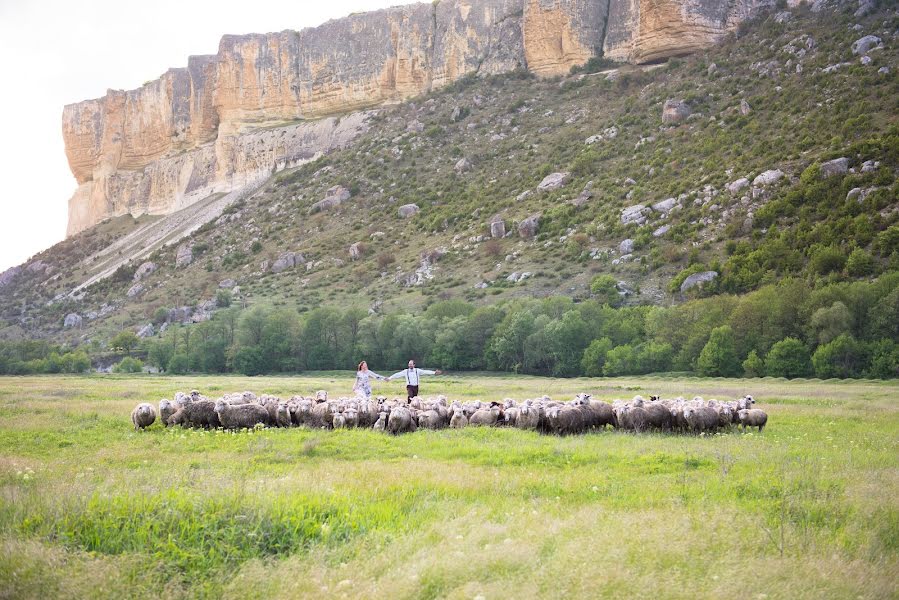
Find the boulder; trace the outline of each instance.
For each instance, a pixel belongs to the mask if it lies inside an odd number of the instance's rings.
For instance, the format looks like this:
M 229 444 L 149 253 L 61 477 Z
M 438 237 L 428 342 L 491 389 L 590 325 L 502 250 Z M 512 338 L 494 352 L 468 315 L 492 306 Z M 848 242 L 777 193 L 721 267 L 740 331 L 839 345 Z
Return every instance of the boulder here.
M 517 228 L 520 236 L 524 239 L 532 239 L 536 234 L 539 228 L 540 215 L 532 215 L 519 223 Z
M 186 242 L 178 246 L 176 251 L 175 266 L 179 268 L 186 266 L 192 263 L 193 257 L 193 245 Z
M 641 204 L 638 204 L 627 207 L 622 210 L 620 219 L 622 224 L 627 224 L 634 223 L 641 224 L 645 223 L 648 214 L 651 213 L 651 209 Z
M 470 170 L 472 166 L 470 160 L 463 158 L 455 163 L 454 170 L 457 174 L 461 174 Z
M 424 131 L 425 127 L 423 123 L 417 120 L 412 120 L 414 121 L 409 122 L 406 128 L 407 131 L 415 133 L 420 133 Z
M 134 274 L 133 281 L 137 282 L 156 271 L 158 267 L 155 263 L 148 261 L 141 264 L 136 270 Z
M 744 99 L 742 99 L 740 105 L 740 111 L 743 116 L 750 114 L 752 109 L 751 108 L 748 102 Z
M 219 288 L 225 289 L 229 289 L 234 287 L 236 284 L 235 280 L 230 278 L 224 280 L 219 283 Z
M 22 270 L 22 266 L 14 266 L 1 273 L 0 274 L 0 287 L 4 287 L 4 286 L 9 284 Z
M 667 215 L 676 205 L 677 201 L 676 199 L 672 197 L 656 203 L 652 205 L 652 209 L 656 212 L 662 213 Z
M 865 55 L 872 49 L 878 47 L 882 44 L 881 38 L 873 35 L 867 35 L 855 41 L 851 46 L 852 53 L 858 55 Z
M 775 169 L 771 170 L 767 170 L 756 177 L 752 182 L 753 186 L 766 186 L 774 183 L 784 177 L 784 173 L 779 169 Z
M 523 201 L 527 198 L 532 194 L 532 190 L 527 190 L 523 192 L 516 196 L 516 201 L 519 202 Z
M 489 224 L 491 237 L 494 238 L 503 238 L 506 233 L 506 229 L 504 220 L 498 214 L 491 219 Z
M 152 323 L 148 323 L 140 329 L 137 333 L 137 337 L 142 338 L 146 338 L 151 337 L 155 335 L 155 329 Z
M 691 115 L 692 111 L 687 103 L 681 100 L 673 99 L 667 99 L 663 106 L 662 117 L 662 122 L 668 124 L 675 124 L 681 122 Z
M 670 225 L 664 225 L 653 231 L 652 235 L 657 238 L 662 236 L 667 233 L 670 229 Z
M 570 179 L 570 173 L 566 172 L 557 172 L 546 176 L 537 187 L 538 190 L 547 191 L 558 189 L 566 185 Z
M 743 177 L 736 180 L 730 183 L 725 186 L 728 191 L 733 195 L 735 195 L 745 188 L 751 184 L 747 178 Z
M 139 295 L 145 290 L 145 286 L 140 283 L 136 283 L 130 287 L 126 293 L 127 297 L 131 298 L 135 297 Z
M 303 263 L 305 263 L 305 258 L 301 253 L 289 252 L 283 252 L 272 264 L 270 270 L 274 273 L 279 273 Z
M 820 174 L 822 178 L 845 174 L 848 170 L 849 164 L 849 159 L 845 156 L 822 163 L 820 166 Z
M 634 240 L 629 238 L 619 243 L 618 249 L 620 254 L 624 255 L 627 254 L 631 254 L 634 250 Z
M 593 181 L 589 181 L 581 192 L 571 203 L 576 207 L 580 207 L 587 203 L 593 196 L 592 188 L 593 184 Z
M 83 319 L 79 314 L 75 313 L 70 313 L 65 316 L 64 321 L 64 328 L 80 328 L 82 324 Z
M 351 197 L 351 190 L 339 185 L 331 187 L 327 191 L 324 199 L 313 204 L 310 209 L 310 212 L 314 213 L 335 208 Z
M 362 257 L 363 253 L 363 247 L 361 242 L 357 242 L 352 244 L 349 248 L 349 252 L 351 259 L 355 261 Z
M 715 271 L 708 271 L 692 274 L 686 278 L 681 285 L 680 291 L 684 292 L 699 285 L 712 281 L 718 277 L 718 273 Z
M 413 216 L 419 212 L 420 208 L 414 202 L 409 204 L 403 205 L 398 208 L 398 216 L 405 219 Z

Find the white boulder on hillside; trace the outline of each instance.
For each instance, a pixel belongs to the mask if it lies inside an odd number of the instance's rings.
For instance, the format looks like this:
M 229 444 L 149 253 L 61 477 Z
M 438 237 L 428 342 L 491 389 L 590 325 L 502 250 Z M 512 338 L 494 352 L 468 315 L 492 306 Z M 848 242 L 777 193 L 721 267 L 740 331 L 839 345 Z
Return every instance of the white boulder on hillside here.
M 725 186 L 728 191 L 733 195 L 735 195 L 745 188 L 750 185 L 749 179 L 742 177 L 730 183 Z
M 349 247 L 349 254 L 352 260 L 357 260 L 362 257 L 363 253 L 363 246 L 361 242 L 356 242 Z
M 619 243 L 618 249 L 620 254 L 624 255 L 632 253 L 634 250 L 634 240 L 629 238 Z
M 867 35 L 853 42 L 851 47 L 852 53 L 856 55 L 865 55 L 872 49 L 882 47 L 882 39 L 874 35 Z
M 275 260 L 271 266 L 271 271 L 274 273 L 279 273 L 305 263 L 305 258 L 301 253 L 289 252 L 284 252 Z
M 413 216 L 420 211 L 419 205 L 412 203 L 403 205 L 398 208 L 398 216 L 401 218 L 409 218 Z
M 500 215 L 495 215 L 490 221 L 489 225 L 490 229 L 490 233 L 492 238 L 503 238 L 506 233 L 505 222 Z
M 518 228 L 519 235 L 524 239 L 530 239 L 534 238 L 539 227 L 539 222 L 540 218 L 539 215 L 532 215 L 519 223 Z
M 63 324 L 65 328 L 80 328 L 82 324 L 83 320 L 79 314 L 75 313 L 70 313 L 65 316 Z
M 538 190 L 545 191 L 549 191 L 561 188 L 567 184 L 570 178 L 570 173 L 566 172 L 557 172 L 546 176 L 538 186 Z
M 718 273 L 714 271 L 707 271 L 693 274 L 687 277 L 680 286 L 680 291 L 684 292 L 692 288 L 712 281 L 718 277 Z
M 775 183 L 785 176 L 784 172 L 779 169 L 774 169 L 770 170 L 767 170 L 757 176 L 753 181 L 753 186 L 766 186 Z
M 137 282 L 156 271 L 158 267 L 155 263 L 148 261 L 141 264 L 136 270 L 134 274 L 133 281 Z
M 832 177 L 831 176 L 844 174 L 848 172 L 849 160 L 846 156 L 821 163 L 820 168 L 820 174 L 822 178 Z
M 193 245 L 189 243 L 184 243 L 179 245 L 176 252 L 175 266 L 179 268 L 190 265 L 193 260 Z
M 454 166 L 454 170 L 457 174 L 461 174 L 466 172 L 470 170 L 472 166 L 471 162 L 465 158 L 461 158 Z
M 312 213 L 328 210 L 335 208 L 351 197 L 351 191 L 345 187 L 339 185 L 331 187 L 327 190 L 325 198 L 318 202 L 314 203 L 310 209 Z
M 620 218 L 622 224 L 626 224 L 635 223 L 641 225 L 647 221 L 647 215 L 651 213 L 651 209 L 641 204 L 630 206 L 622 210 Z
M 682 100 L 674 99 L 667 99 L 663 106 L 662 117 L 662 122 L 668 124 L 675 124 L 681 122 L 691 115 L 692 112 L 688 104 Z
M 652 209 L 657 212 L 667 215 L 670 211 L 674 209 L 677 203 L 676 199 L 672 197 L 661 201 L 656 203 L 652 205 Z

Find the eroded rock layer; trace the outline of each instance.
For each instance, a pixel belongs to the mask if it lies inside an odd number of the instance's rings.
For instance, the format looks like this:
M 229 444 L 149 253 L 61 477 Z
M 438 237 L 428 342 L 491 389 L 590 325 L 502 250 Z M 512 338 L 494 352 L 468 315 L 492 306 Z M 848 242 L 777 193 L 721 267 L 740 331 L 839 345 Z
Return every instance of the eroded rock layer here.
M 173 69 L 134 91 L 109 90 L 105 97 L 66 106 L 63 113 L 63 132 L 69 165 L 79 185 L 69 204 L 69 235 L 109 217 L 122 214 L 163 214 L 184 207 L 214 192 L 228 191 L 262 176 L 280 165 L 292 164 L 347 143 L 364 128 L 363 117 L 339 121 L 320 119 L 414 96 L 453 82 L 466 74 L 496 74 L 524 67 L 541 76 L 561 75 L 601 53 L 622 61 L 649 62 L 691 52 L 710 45 L 768 0 L 441 0 L 358 14 L 299 31 L 223 36 L 216 55 L 190 57 L 186 68 Z

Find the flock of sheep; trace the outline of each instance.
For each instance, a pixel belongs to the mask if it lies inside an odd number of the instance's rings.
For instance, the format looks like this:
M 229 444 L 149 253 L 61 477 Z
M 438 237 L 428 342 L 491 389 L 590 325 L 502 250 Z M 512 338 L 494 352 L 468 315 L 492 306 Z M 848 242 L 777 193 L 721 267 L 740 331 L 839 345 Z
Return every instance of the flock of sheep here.
M 269 395 L 257 396 L 251 392 L 232 393 L 212 401 L 195 390 L 188 394 L 177 392 L 173 400 L 164 399 L 159 402 L 158 414 L 161 422 L 166 426 L 236 429 L 264 426 L 290 427 L 299 426 L 328 429 L 367 428 L 398 434 L 424 429 L 461 428 L 468 426 L 501 426 L 561 435 L 577 434 L 608 427 L 632 431 L 666 431 L 700 434 L 732 429 L 736 426 L 757 427 L 760 433 L 768 420 L 765 411 L 751 407 L 756 401 L 749 395 L 734 401 L 705 400 L 700 397 L 664 399 L 654 396 L 647 400 L 638 395 L 628 402 L 617 400 L 611 403 L 593 399 L 587 394 L 578 394 L 574 400 L 567 402 L 554 401 L 545 396 L 520 402 L 510 399 L 501 402 L 459 401 L 448 402 L 445 396 L 425 399 L 417 396 L 410 401 L 380 397 L 373 399 L 347 398 L 329 399 L 326 391 L 319 391 L 315 397 L 294 396 L 288 401 Z M 157 409 L 150 403 L 141 403 L 132 411 L 132 421 L 136 430 L 151 426 L 157 418 Z

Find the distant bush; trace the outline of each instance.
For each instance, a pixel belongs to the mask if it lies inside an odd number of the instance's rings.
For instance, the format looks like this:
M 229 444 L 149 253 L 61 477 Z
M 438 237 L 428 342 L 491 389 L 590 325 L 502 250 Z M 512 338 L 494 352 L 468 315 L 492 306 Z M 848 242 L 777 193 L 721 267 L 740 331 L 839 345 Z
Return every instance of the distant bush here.
M 125 357 L 120 362 L 113 366 L 113 373 L 138 373 L 142 372 L 144 365 L 141 360 L 131 357 Z

